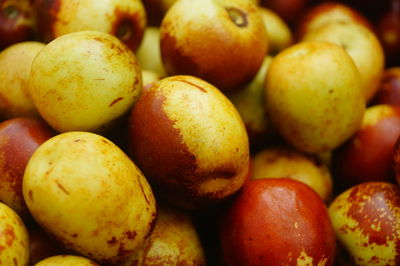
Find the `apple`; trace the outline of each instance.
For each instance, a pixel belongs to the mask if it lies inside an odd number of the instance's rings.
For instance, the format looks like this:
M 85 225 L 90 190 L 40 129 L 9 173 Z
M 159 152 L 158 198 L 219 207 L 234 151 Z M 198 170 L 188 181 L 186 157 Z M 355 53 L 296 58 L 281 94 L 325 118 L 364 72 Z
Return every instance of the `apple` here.
M 211 84 L 196 77 L 179 75 L 165 78 L 158 82 L 147 92 L 140 97 L 130 113 L 129 126 L 129 148 L 131 157 L 162 197 L 172 203 L 185 208 L 205 208 L 223 201 L 236 192 L 245 182 L 249 166 L 249 149 L 248 138 L 244 124 L 237 110 L 227 97 Z
M 264 22 L 266 28 L 269 41 L 269 49 L 268 54 L 274 55 L 293 44 L 293 38 L 291 30 L 284 20 L 271 10 L 264 7 L 259 7 L 259 11 L 261 15 Z
M 389 105 L 376 105 L 367 108 L 360 129 L 345 143 L 333 152 L 332 166 L 334 177 L 338 184 L 343 188 L 347 188 L 353 185 L 369 181 L 394 181 L 393 157 L 393 150 L 397 139 L 400 133 L 400 107 Z
M 374 98 L 371 103 L 371 104 L 375 105 L 380 104 L 389 104 L 400 105 L 400 67 L 391 67 L 384 70 L 381 77 L 378 90 Z
M 316 41 L 297 43 L 279 53 L 270 64 L 266 77 L 265 88 L 265 104 L 272 125 L 287 143 L 299 150 L 311 153 L 327 152 L 337 147 L 353 134 L 360 127 L 365 107 L 365 102 L 363 98 L 360 83 L 360 75 L 353 61 L 345 50 L 337 45 L 328 42 Z
M 99 132 L 104 131 L 123 115 L 127 113 L 136 101 L 142 89 L 142 77 L 140 67 L 132 51 L 118 39 L 112 35 L 96 31 L 80 31 L 61 36 L 46 45 L 33 60 L 29 80 L 29 89 L 36 108 L 47 123 L 59 132 L 76 131 L 88 131 Z
M 363 25 L 373 31 L 373 27 L 369 20 L 361 13 L 357 10 L 343 3 L 337 2 L 330 2 L 322 2 L 308 8 L 305 13 L 302 14 L 297 23 L 295 31 L 296 33 L 296 37 L 299 41 L 307 33 L 316 29 L 326 24 L 338 23 L 342 21 L 345 22 L 350 22 L 359 23 Z
M 29 0 L 0 0 L 0 50 L 1 50 L 13 44 L 25 41 L 33 40 L 36 32 L 36 20 L 35 13 L 31 5 Z
M 6 204 L 16 212 L 23 219 L 27 221 L 30 217 L 29 211 L 25 203 L 22 193 L 22 181 L 25 168 L 30 158 L 34 152 L 41 144 L 55 135 L 55 132 L 46 124 L 41 120 L 29 118 L 13 118 L 0 123 L 0 178 L 1 182 L 0 191 L 0 201 Z
M 382 46 L 374 33 L 364 26 L 358 23 L 341 21 L 341 22 L 326 24 L 314 30 L 307 33 L 303 37 L 302 41 L 309 41 L 314 40 L 331 42 L 341 46 L 346 50 L 354 61 L 359 71 L 361 78 L 361 84 L 365 101 L 368 102 L 372 99 L 378 89 L 380 78 L 385 66 L 384 59 L 384 54 Z
M 249 139 L 250 150 L 252 153 L 256 152 L 264 147 L 274 140 L 275 135 L 275 131 L 271 128 L 271 124 L 266 113 L 263 99 L 264 87 L 264 81 L 269 65 L 273 59 L 271 56 L 266 56 L 256 76 L 245 88 L 228 93 L 226 95 L 234 105 L 240 114 L 246 128 Z
M 158 207 L 158 215 L 154 229 L 146 243 L 137 249 L 135 253 L 119 266 L 146 265 L 206 265 L 206 257 L 198 234 L 191 216 L 186 212 L 176 208 L 161 203 Z
M 73 32 L 86 30 L 99 31 L 111 34 L 117 37 L 127 45 L 132 51 L 136 51 L 142 40 L 146 23 L 146 14 L 141 0 L 103 0 L 99 1 L 93 0 L 35 0 L 35 9 L 38 15 L 38 30 L 44 42 L 49 42 L 62 35 Z
M 220 1 L 212 0 L 180 0 L 169 9 L 162 22 L 160 29 L 161 38 L 160 42 L 162 62 L 168 75 L 194 75 L 212 84 L 224 92 L 230 91 L 244 86 L 254 78 L 258 71 L 268 50 L 268 39 L 265 27 L 257 6 L 248 0 L 224 0 Z
M 252 179 L 273 178 L 280 178 L 282 177 L 294 179 L 308 185 L 315 190 L 325 203 L 331 200 L 333 184 L 329 168 L 315 155 L 307 154 L 301 152 L 289 147 L 283 146 L 271 146 L 264 149 L 254 155 L 253 160 Z
M 400 232 L 399 228 L 400 222 L 400 190 L 397 185 L 384 182 L 366 182 L 350 188 L 338 195 L 329 207 L 329 215 L 333 225 L 339 243 L 350 257 L 351 265 L 399 265 L 400 252 L 399 247 Z
M 155 27 L 146 27 L 143 40 L 136 53 L 135 52 L 136 57 L 142 68 L 148 70 L 156 72 L 160 76 L 164 77 L 166 74 L 162 61 L 160 53 L 160 32 L 159 28 Z
M 396 0 L 391 0 L 391 8 L 384 13 L 380 16 L 376 23 L 376 33 L 380 40 L 384 49 L 388 66 L 398 66 L 400 63 L 399 57 L 400 55 L 400 19 L 399 21 L 400 13 L 400 2 Z
M 37 118 L 39 115 L 28 91 L 28 83 L 32 62 L 34 58 L 45 45 L 44 43 L 31 41 L 33 42 L 22 42 L 11 45 L 2 51 L 0 53 L 0 119 L 4 120 L 15 117 L 28 117 Z
M 333 265 L 335 252 L 335 234 L 331 224 L 325 204 L 316 192 L 308 186 L 296 180 L 286 178 L 252 180 L 245 184 L 243 188 L 223 213 L 219 226 L 219 234 L 222 252 L 223 265 L 238 265 L 242 266 L 253 265 Z
M 296 20 L 311 2 L 313 0 L 262 0 L 260 1 L 260 5 L 270 9 L 276 13 L 288 23 L 291 24 L 295 22 Z

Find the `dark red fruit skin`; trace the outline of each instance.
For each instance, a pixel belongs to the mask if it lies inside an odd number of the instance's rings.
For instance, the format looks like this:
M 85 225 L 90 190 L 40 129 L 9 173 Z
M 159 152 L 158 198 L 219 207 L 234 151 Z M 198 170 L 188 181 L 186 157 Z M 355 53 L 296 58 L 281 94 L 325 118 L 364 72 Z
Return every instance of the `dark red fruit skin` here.
M 377 36 L 380 40 L 384 50 L 385 54 L 386 66 L 399 66 L 400 62 L 400 1 L 396 0 L 392 0 L 392 5 L 390 9 L 384 13 L 382 15 L 376 22 L 376 32 Z
M 395 115 L 383 118 L 374 125 L 361 128 L 356 134 L 333 153 L 332 167 L 334 179 L 338 188 L 345 189 L 358 184 L 369 181 L 379 181 L 394 182 L 393 155 L 393 149 L 400 132 L 400 107 L 392 106 L 396 111 Z
M 23 219 L 29 216 L 27 207 L 24 202 L 22 191 L 22 182 L 24 171 L 29 160 L 36 149 L 44 142 L 56 134 L 48 125 L 41 121 L 31 118 L 13 118 L 0 123 L 0 185 L 1 195 L 6 189 L 6 193 L 14 194 L 25 207 L 23 212 L 16 211 Z M 0 198 L 1 202 L 7 203 Z
M 308 186 L 295 180 L 283 178 L 275 179 L 260 179 L 247 182 L 223 215 L 219 223 L 219 234 L 221 246 L 223 265 L 295 265 L 302 252 L 313 258 L 315 265 L 326 258 L 326 265 L 333 265 L 336 245 L 334 232 L 325 206 L 321 198 Z
M 400 106 L 400 67 L 394 67 L 385 69 L 382 75 L 378 90 L 374 98 L 371 103 L 372 105 L 383 104 L 390 104 Z M 400 33 L 399 36 L 400 38 Z
M 260 5 L 270 9 L 276 13 L 283 19 L 288 23 L 290 24 L 296 20 L 300 15 L 305 8 L 313 1 L 311 0 L 261 0 Z
M 393 165 L 395 173 L 396 181 L 397 179 L 397 184 L 400 185 L 400 136 L 399 136 L 395 144 L 393 154 Z
M 0 0 L 0 50 L 1 50 L 13 44 L 24 41 L 33 40 L 35 36 L 36 32 L 36 18 L 32 6 L 28 0 L 21 0 L 17 1 L 13 0 Z

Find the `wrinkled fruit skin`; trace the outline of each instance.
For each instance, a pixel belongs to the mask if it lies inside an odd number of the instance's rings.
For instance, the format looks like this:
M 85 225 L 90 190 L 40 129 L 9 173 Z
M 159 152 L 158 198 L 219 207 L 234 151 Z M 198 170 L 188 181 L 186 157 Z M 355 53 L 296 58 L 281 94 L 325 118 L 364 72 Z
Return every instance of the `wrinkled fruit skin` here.
M 365 182 L 349 189 L 338 196 L 329 207 L 329 214 L 338 240 L 349 254 L 353 262 L 357 265 L 400 265 L 400 188 L 396 185 L 384 182 Z
M 150 234 L 156 218 L 156 205 L 154 196 L 151 189 L 144 176 L 127 155 L 108 139 L 94 133 L 74 131 L 57 135 L 44 143 L 35 151 L 28 163 L 23 178 L 23 195 L 26 203 L 33 217 L 39 225 L 68 249 L 79 253 L 102 264 L 115 264 L 125 259 L 139 247 Z
M 22 182 L 23 176 L 27 163 L 34 152 L 41 144 L 55 135 L 56 133 L 47 125 L 43 121 L 29 118 L 14 118 L 0 123 L 0 201 L 12 208 L 23 219 L 30 217 L 29 211 L 25 203 L 22 192 Z
M 239 189 L 245 181 L 249 166 L 249 145 L 245 126 L 233 104 L 216 88 L 210 84 L 198 78 L 190 76 L 172 76 L 159 81 L 148 91 L 141 96 L 132 110 L 129 121 L 129 147 L 131 156 L 145 175 L 166 198 L 183 207 L 194 208 L 202 206 L 209 206 L 227 198 Z
M 164 18 L 160 27 L 160 44 L 162 60 L 166 71 L 170 75 L 194 75 L 209 82 L 224 92 L 237 89 L 251 81 L 257 73 L 268 50 L 268 40 L 266 30 L 261 17 L 257 10 L 256 5 L 246 0 L 226 0 L 220 1 L 184 0 L 178 2 L 170 8 Z
M 309 265 L 333 265 L 335 253 L 335 236 L 326 207 L 321 199 L 310 187 L 297 181 L 285 178 L 277 179 L 264 179 L 248 181 L 221 219 L 219 234 L 221 241 L 223 262 L 227 265 L 297 265 L 304 265 L 313 263 Z

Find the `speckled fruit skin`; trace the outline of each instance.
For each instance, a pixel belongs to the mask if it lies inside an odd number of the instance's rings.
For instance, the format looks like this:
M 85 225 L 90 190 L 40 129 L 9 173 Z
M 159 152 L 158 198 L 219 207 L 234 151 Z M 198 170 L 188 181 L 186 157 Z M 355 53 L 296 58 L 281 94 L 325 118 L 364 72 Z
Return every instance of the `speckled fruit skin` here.
M 362 95 L 359 73 L 353 61 L 343 48 L 327 42 L 312 41 L 294 44 L 277 55 L 270 64 L 266 77 L 265 88 L 265 103 L 272 125 L 289 144 L 302 151 L 313 153 L 318 153 L 332 150 L 340 145 L 360 127 L 365 108 L 365 102 Z
M 23 42 L 12 45 L 0 52 L 0 119 L 7 119 L 15 117 L 39 117 L 39 115 L 30 96 L 28 82 L 31 68 L 31 64 L 34 58 L 45 45 L 44 43 L 36 42 Z
M 308 185 L 316 191 L 325 202 L 329 202 L 331 200 L 333 184 L 329 168 L 315 155 L 306 154 L 286 146 L 270 146 L 253 155 L 253 169 L 252 179 L 268 178 L 283 178 L 281 177 L 291 178 L 304 183 Z
M 165 196 L 175 203 L 185 207 L 192 208 L 213 204 L 226 198 L 238 190 L 243 184 L 248 173 L 249 153 L 248 138 L 244 124 L 232 103 L 216 88 L 210 84 L 198 78 L 190 76 L 173 76 L 160 80 L 147 92 L 140 97 L 131 112 L 129 122 L 129 147 L 132 158 L 146 176 L 161 192 Z
M 28 118 L 14 118 L 0 123 L 0 201 L 6 204 L 14 210 L 24 220 L 29 217 L 29 211 L 25 203 L 22 192 L 22 181 L 25 168 L 30 158 L 36 149 L 44 142 L 52 137 L 56 134 L 50 127 L 40 120 Z
M 284 178 L 274 179 L 266 179 L 252 180 L 245 184 L 243 188 L 221 219 L 219 233 L 222 249 L 222 254 L 224 265 L 263 265 L 267 266 L 284 265 L 333 265 L 335 250 L 335 236 L 326 207 L 320 197 L 308 186 L 295 180 Z
M 39 112 L 49 125 L 60 132 L 74 131 L 84 131 L 99 132 L 110 126 L 117 119 L 129 111 L 139 96 L 142 89 L 142 77 L 140 67 L 132 51 L 115 37 L 106 33 L 91 31 L 82 31 L 64 35 L 54 40 L 41 50 L 32 62 L 31 73 L 29 80 L 30 93 L 34 103 Z
M 35 13 L 31 5 L 29 0 L 0 0 L 0 50 L 6 47 L 20 42 L 32 40 L 36 31 L 36 20 Z
M 268 39 L 265 27 L 256 5 L 250 1 L 246 0 L 183 0 L 175 3 L 168 11 L 164 18 L 160 27 L 160 44 L 162 61 L 166 70 L 169 75 L 183 74 L 196 76 L 209 82 L 222 91 L 227 91 L 236 89 L 251 81 L 257 73 L 268 50 Z
M 0 202 L 0 249 L 1 247 L 0 260 L 2 265 L 18 265 L 27 266 L 29 261 L 29 237 L 26 229 L 20 217 L 10 208 L 6 205 Z
M 333 152 L 333 172 L 338 185 L 346 188 L 363 182 L 372 181 L 394 181 L 393 156 L 394 147 L 400 133 L 400 107 L 389 105 L 376 105 L 367 108 L 363 120 L 361 128 L 343 145 Z
M 43 143 L 35 152 L 28 163 L 23 178 L 23 196 L 32 215 L 41 227 L 54 237 L 68 249 L 72 250 L 101 263 L 116 263 L 127 258 L 149 236 L 156 217 L 156 211 L 155 200 L 151 189 L 144 176 L 131 160 L 120 149 L 107 139 L 94 133 L 76 131 L 60 134 Z
M 136 250 L 135 254 L 120 266 L 148 266 L 171 265 L 180 265 L 203 266 L 207 265 L 204 251 L 197 232 L 191 217 L 185 212 L 176 208 L 164 205 L 159 205 L 157 221 L 153 231 L 147 242 L 140 248 Z
M 35 266 L 54 266 L 58 265 L 61 266 L 100 266 L 97 263 L 87 258 L 79 256 L 71 255 L 56 255 L 58 256 L 53 256 L 45 259 L 35 264 Z
M 398 186 L 393 184 L 382 182 L 365 182 L 349 189 L 338 196 L 329 207 L 329 214 L 338 240 L 348 252 L 355 265 L 366 265 L 370 266 L 379 265 L 400 265 L 400 190 Z
M 73 32 L 90 30 L 108 33 L 115 36 L 125 43 L 132 51 L 136 51 L 142 40 L 146 24 L 146 14 L 141 0 L 35 0 L 35 9 L 38 14 L 38 30 L 44 42 L 48 42 L 62 35 Z

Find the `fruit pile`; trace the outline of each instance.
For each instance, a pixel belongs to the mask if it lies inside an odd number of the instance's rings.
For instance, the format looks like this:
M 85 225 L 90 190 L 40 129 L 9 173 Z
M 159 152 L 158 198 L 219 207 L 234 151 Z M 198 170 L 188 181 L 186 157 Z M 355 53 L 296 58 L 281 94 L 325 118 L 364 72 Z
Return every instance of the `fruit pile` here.
M 0 265 L 121 265 L 400 265 L 400 0 L 350 0 L 338 2 L 313 0 L 0 0 Z

